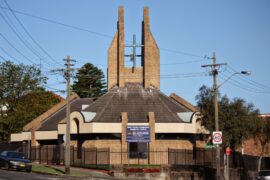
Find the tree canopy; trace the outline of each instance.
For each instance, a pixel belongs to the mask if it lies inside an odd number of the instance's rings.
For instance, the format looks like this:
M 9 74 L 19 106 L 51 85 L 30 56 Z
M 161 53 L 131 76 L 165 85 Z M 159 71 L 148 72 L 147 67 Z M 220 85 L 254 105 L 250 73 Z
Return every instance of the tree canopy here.
M 75 92 L 82 98 L 87 98 L 94 97 L 94 98 L 98 97 L 102 95 L 106 92 L 106 83 L 104 79 L 104 74 L 101 69 L 98 69 L 97 67 L 90 63 L 85 63 L 81 68 L 76 74 L 76 76 L 74 78 L 74 82 L 71 88 L 73 89 L 71 90 Z
M 219 125 L 221 130 L 223 134 L 223 147 L 229 146 L 234 149 L 241 144 L 244 139 L 251 137 L 251 134 L 254 130 L 254 120 L 258 119 L 259 110 L 255 108 L 252 103 L 246 103 L 244 99 L 239 98 L 235 98 L 231 101 L 226 95 L 222 96 L 219 95 L 218 101 L 219 109 Z M 214 107 L 213 100 L 214 94 L 212 89 L 203 85 L 199 90 L 199 94 L 196 96 L 197 104 L 201 111 L 202 117 L 202 123 L 211 133 L 214 129 Z
M 0 64 L 0 105 L 8 107 L 6 111 L 0 114 L 0 140 L 9 140 L 11 132 L 12 133 L 20 132 L 25 125 L 32 120 L 49 109 L 55 104 L 59 102 L 61 98 L 50 92 L 46 92 L 43 87 L 44 83 L 46 83 L 47 78 L 41 74 L 40 69 L 35 66 L 28 66 L 21 64 L 17 65 L 9 61 L 6 61 Z
M 41 86 L 46 82 L 47 78 L 41 75 L 41 71 L 35 66 L 28 66 L 21 64 L 17 65 L 13 63 L 10 61 L 6 61 L 0 64 L 0 102 L 2 104 L 6 103 L 8 104 L 10 109 L 13 109 L 17 102 L 19 98 L 31 91 L 43 90 L 45 89 Z
M 254 120 L 253 125 L 254 123 L 253 132 L 253 136 L 257 142 L 259 142 L 261 147 L 261 151 L 259 160 L 258 165 L 258 170 L 260 170 L 261 166 L 262 157 L 264 156 L 266 151 L 267 151 L 267 143 L 270 143 L 270 117 L 261 117 L 258 119 Z

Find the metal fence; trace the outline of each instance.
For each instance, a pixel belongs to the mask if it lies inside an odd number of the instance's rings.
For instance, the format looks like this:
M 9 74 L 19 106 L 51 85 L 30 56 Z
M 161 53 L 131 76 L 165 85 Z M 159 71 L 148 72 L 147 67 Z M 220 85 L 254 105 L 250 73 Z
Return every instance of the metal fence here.
M 109 148 L 84 148 L 70 147 L 70 163 L 72 166 L 91 167 L 104 167 L 112 165 L 165 165 L 197 166 L 202 166 L 215 167 L 216 159 L 215 154 L 215 150 L 211 149 L 198 149 L 194 150 L 176 149 L 170 149 L 162 151 L 156 151 L 140 152 L 136 154 L 125 151 L 110 150 Z M 27 148 L 22 148 L 22 151 L 27 155 L 29 151 L 31 156 L 29 156 L 32 161 L 37 161 L 41 163 L 52 164 L 64 164 L 65 146 L 54 146 L 46 145 L 48 146 L 36 147 L 31 147 L 31 151 L 27 150 Z
M 197 149 L 193 150 L 177 149 L 168 149 L 163 151 L 159 151 L 139 152 L 143 154 L 134 154 L 124 151 L 106 148 L 84 148 L 86 147 L 79 148 L 71 146 L 70 163 L 73 166 L 87 167 L 104 168 L 109 168 L 114 165 L 135 165 L 139 166 L 150 165 L 170 165 L 175 168 L 180 167 L 192 168 L 197 167 L 204 167 L 215 168 L 216 162 L 215 149 Z M 45 164 L 64 164 L 65 156 L 65 147 L 63 146 L 48 145 L 39 147 L 31 147 L 31 150 L 27 144 L 13 145 L 1 144 L 0 150 L 15 150 L 23 152 L 33 161 L 36 161 Z M 233 152 L 230 156 L 230 168 L 242 169 L 248 171 L 257 170 L 258 161 L 259 157 L 254 156 L 244 155 L 238 152 Z M 262 160 L 262 169 L 270 169 L 270 157 L 264 157 Z M 221 167 L 223 167 L 224 162 L 223 153 L 221 150 Z

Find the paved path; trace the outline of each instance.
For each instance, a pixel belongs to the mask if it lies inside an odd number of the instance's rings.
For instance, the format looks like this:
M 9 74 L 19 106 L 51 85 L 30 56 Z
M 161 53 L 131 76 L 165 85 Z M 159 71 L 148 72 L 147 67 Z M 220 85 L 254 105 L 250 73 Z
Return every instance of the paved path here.
M 29 173 L 25 172 L 15 171 L 9 170 L 11 171 L 0 169 L 0 180 L 61 180 L 65 179 L 74 180 L 124 180 L 118 178 L 107 176 L 103 176 L 100 174 L 93 174 L 92 176 L 82 177 L 74 177 L 64 176 L 46 175 L 34 173 Z M 134 178 L 129 178 L 132 179 L 134 180 Z M 125 179 L 127 179 L 126 177 Z
M 0 169 L 0 180 L 61 180 L 65 178 L 49 175 L 45 175 L 33 173 L 22 172 L 14 171 L 9 171 Z

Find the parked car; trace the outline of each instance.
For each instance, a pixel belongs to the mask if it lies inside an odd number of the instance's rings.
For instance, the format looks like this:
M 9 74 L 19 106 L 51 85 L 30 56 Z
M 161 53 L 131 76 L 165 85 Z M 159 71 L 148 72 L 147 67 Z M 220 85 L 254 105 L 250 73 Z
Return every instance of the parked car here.
M 31 172 L 32 168 L 32 165 L 30 160 L 26 158 L 26 157 L 23 153 L 10 151 L 2 151 L 0 155 L 0 167 L 3 167 L 9 170 L 10 169 L 20 170 L 24 170 L 28 172 Z
M 263 170 L 259 171 L 257 178 L 257 180 L 270 180 L 270 170 Z

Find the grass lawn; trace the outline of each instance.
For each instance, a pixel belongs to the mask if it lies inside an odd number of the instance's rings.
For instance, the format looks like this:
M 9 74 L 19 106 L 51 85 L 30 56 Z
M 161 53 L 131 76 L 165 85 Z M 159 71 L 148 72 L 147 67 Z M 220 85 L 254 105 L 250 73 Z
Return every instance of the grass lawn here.
M 32 167 L 32 171 L 35 172 L 46 173 L 58 175 L 64 175 L 65 173 L 64 167 L 52 167 L 44 165 L 33 165 Z M 70 175 L 75 176 L 88 176 L 89 174 L 89 173 L 82 171 L 76 170 L 72 170 L 71 168 Z

